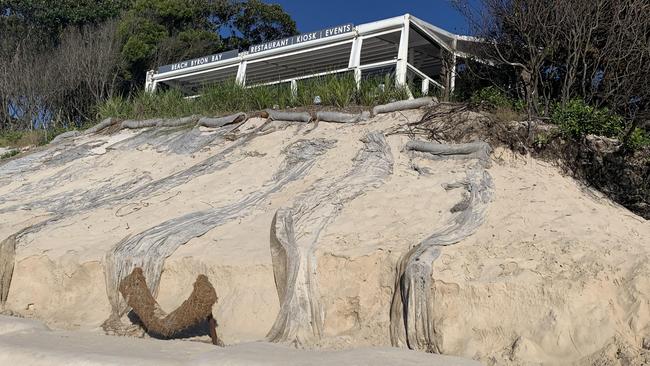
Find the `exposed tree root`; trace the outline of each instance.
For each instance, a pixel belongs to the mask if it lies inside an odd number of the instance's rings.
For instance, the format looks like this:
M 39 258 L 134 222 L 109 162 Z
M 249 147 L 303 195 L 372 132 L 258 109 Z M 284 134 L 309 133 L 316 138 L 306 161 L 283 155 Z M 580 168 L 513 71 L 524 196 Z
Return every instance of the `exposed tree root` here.
M 141 268 L 135 268 L 132 273 L 121 281 L 119 290 L 129 305 L 137 315 L 147 331 L 169 338 L 203 321 L 209 321 L 210 333 L 213 344 L 223 346 L 223 342 L 219 338 L 216 332 L 216 323 L 212 315 L 212 308 L 218 299 L 214 288 L 205 275 L 198 275 L 193 290 L 188 299 L 181 304 L 177 309 L 168 314 L 163 311 L 153 297 L 147 286 L 145 278 Z
M 404 255 L 398 264 L 394 295 L 391 307 L 391 341 L 394 346 L 403 347 L 430 352 L 439 353 L 442 337 L 436 330 L 433 304 L 435 300 L 431 291 L 432 281 L 432 264 L 440 254 L 440 247 L 455 244 L 473 234 L 483 222 L 486 209 L 492 197 L 493 185 L 491 177 L 485 169 L 485 159 L 479 158 L 488 151 L 483 143 L 458 148 L 453 145 L 444 145 L 420 142 L 411 145 L 411 149 L 426 153 L 436 153 L 442 156 L 449 156 L 459 149 L 463 157 L 470 158 L 478 157 L 480 162 L 468 170 L 466 180 L 445 186 L 446 190 L 461 188 L 466 190 L 463 200 L 452 208 L 453 217 L 450 221 Z
M 322 337 L 324 316 L 320 301 L 320 296 L 316 277 L 317 267 L 315 252 L 320 234 L 336 217 L 346 203 L 354 199 L 369 189 L 380 186 L 393 170 L 393 159 L 391 151 L 383 135 L 377 131 L 369 134 L 362 140 L 365 144 L 355 158 L 353 167 L 343 177 L 331 177 L 318 182 L 297 197 L 291 207 L 279 209 L 276 213 L 271 228 L 271 250 L 275 280 L 280 302 L 280 309 L 273 326 L 266 337 L 273 342 L 287 342 L 298 346 L 312 344 Z
M 21 202 L 22 192 L 26 192 L 27 185 L 0 198 L 0 204 L 9 199 L 20 203 L 0 209 L 0 213 L 11 212 L 17 209 L 45 209 L 53 213 L 51 217 L 22 231 L 17 238 L 19 241 L 22 235 L 36 232 L 49 223 L 56 221 L 70 214 L 77 214 L 100 207 L 132 201 L 144 197 L 148 197 L 160 191 L 166 191 L 183 184 L 199 176 L 212 173 L 228 166 L 232 163 L 227 158 L 233 151 L 245 145 L 260 134 L 260 130 L 267 124 L 263 124 L 251 132 L 240 135 L 237 140 L 229 144 L 219 152 L 198 163 L 178 172 L 157 180 L 151 180 L 145 176 L 137 177 L 120 184 L 114 183 L 114 178 L 109 178 L 86 190 L 67 191 L 51 195 L 45 194 L 47 186 L 55 186 L 70 179 L 67 175 L 75 172 L 75 168 L 62 175 L 57 174 L 32 186 L 32 191 L 28 192 L 35 197 L 46 196 L 35 201 L 27 202 Z M 49 164 L 41 161 L 40 151 L 28 160 L 20 162 L 17 166 L 0 165 L 0 173 L 6 172 L 10 176 L 24 174 L 38 169 L 38 164 Z M 155 130 L 142 132 L 131 139 L 124 140 L 114 146 L 122 149 L 127 144 L 139 144 L 154 139 L 147 133 L 156 133 Z M 183 136 L 188 135 L 188 131 L 182 131 L 180 138 L 158 140 L 154 143 L 161 145 L 174 146 L 183 145 Z M 87 156 L 86 151 L 92 147 L 85 143 L 83 150 L 77 148 L 68 150 L 78 150 L 79 157 Z M 52 148 L 44 151 L 43 155 L 51 154 L 59 150 L 60 145 L 56 145 Z M 73 160 L 68 151 L 62 151 L 61 154 L 66 154 L 66 160 Z M 0 182 L 5 178 L 0 174 Z M 227 131 L 231 129 L 224 127 Z
M 3 310 L 8 296 L 14 268 L 15 249 L 16 241 L 16 235 L 13 235 L 0 242 L 0 310 Z

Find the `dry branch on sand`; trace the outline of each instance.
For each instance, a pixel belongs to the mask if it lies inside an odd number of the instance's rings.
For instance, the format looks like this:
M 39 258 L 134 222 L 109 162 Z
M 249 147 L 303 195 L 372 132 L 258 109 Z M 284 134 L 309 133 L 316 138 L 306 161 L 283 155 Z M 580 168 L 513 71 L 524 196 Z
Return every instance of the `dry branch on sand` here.
M 218 299 L 215 289 L 205 275 L 199 275 L 194 284 L 194 288 L 188 299 L 181 304 L 177 309 L 168 314 L 163 311 L 153 297 L 147 286 L 145 277 L 141 268 L 135 268 L 132 273 L 121 281 L 119 288 L 120 292 L 128 304 L 137 315 L 147 331 L 161 335 L 168 338 L 203 321 L 209 321 L 210 333 L 213 344 L 223 346 L 223 342 L 219 338 L 216 332 L 216 323 L 212 315 L 212 308 Z

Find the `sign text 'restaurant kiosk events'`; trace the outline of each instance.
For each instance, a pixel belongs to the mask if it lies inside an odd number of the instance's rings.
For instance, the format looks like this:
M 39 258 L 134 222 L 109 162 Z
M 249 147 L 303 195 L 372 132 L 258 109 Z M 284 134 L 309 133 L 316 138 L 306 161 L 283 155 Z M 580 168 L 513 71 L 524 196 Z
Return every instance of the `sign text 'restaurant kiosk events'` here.
M 339 26 L 332 27 L 318 31 L 307 33 L 283 39 L 252 46 L 249 49 L 249 54 L 252 54 L 288 46 L 324 38 L 335 36 L 341 34 L 348 33 L 353 31 L 353 24 L 347 24 Z

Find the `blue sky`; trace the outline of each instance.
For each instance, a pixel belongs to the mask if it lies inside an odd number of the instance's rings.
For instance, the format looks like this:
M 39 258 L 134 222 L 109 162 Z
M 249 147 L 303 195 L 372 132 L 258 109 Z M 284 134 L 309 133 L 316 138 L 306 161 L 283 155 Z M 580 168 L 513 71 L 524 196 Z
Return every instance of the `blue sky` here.
M 263 0 L 268 3 L 276 3 L 282 5 L 286 12 L 290 14 L 296 22 L 300 32 L 307 32 L 317 30 L 331 26 L 348 23 L 359 24 L 396 16 L 408 13 L 449 31 L 463 34 L 467 33 L 467 24 L 465 20 L 450 4 L 449 0 L 324 0 Z

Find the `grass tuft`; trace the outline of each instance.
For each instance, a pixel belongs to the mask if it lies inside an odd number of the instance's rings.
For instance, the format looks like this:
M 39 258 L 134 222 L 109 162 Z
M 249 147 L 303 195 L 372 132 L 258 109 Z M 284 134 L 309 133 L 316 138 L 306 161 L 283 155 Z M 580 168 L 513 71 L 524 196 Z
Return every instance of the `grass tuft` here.
M 200 115 L 213 116 L 242 111 L 251 111 L 277 107 L 282 108 L 313 106 L 316 96 L 320 97 L 322 105 L 343 108 L 351 106 L 372 106 L 409 98 L 409 88 L 396 86 L 395 80 L 392 76 L 365 78 L 358 89 L 352 72 L 335 75 L 328 75 L 299 81 L 297 94 L 293 97 L 289 83 L 248 88 L 244 88 L 232 80 L 206 86 L 200 89 L 196 98 L 185 98 L 182 92 L 176 89 L 172 89 L 155 93 L 140 92 L 128 98 L 111 98 L 98 107 L 98 119 L 111 117 L 125 119 L 171 118 L 192 115 Z

